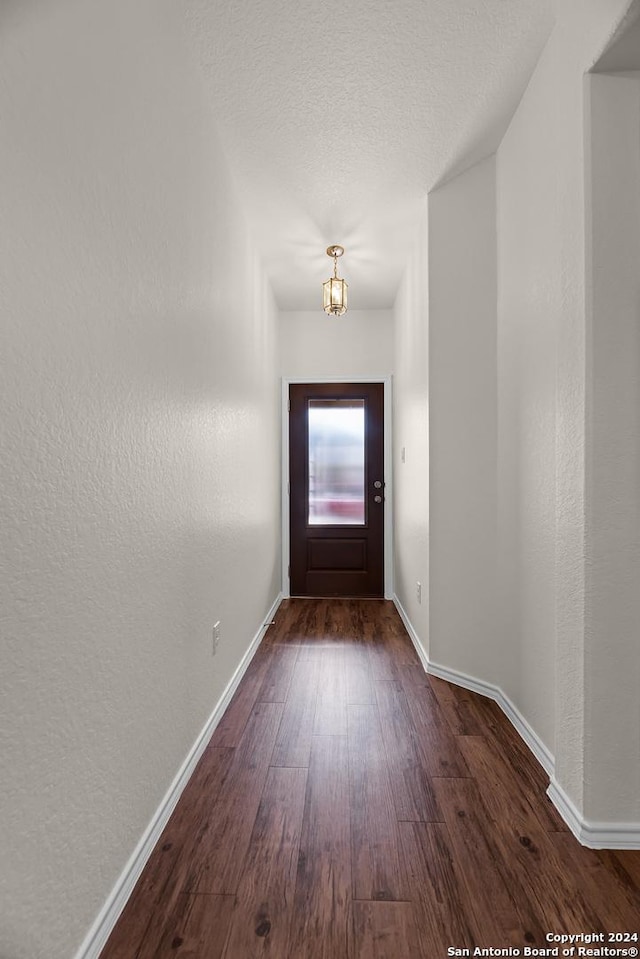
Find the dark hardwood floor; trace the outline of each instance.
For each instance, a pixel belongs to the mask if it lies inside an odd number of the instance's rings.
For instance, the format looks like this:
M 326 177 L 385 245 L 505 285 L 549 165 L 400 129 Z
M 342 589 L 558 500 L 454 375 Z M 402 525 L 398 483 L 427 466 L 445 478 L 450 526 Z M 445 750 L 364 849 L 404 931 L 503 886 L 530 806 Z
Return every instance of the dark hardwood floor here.
M 549 949 L 546 933 L 640 932 L 640 852 L 591 851 L 578 845 L 546 797 L 547 777 L 494 702 L 426 675 L 391 602 L 358 600 L 287 600 L 281 606 L 169 822 L 107 944 L 100 959 L 253 959 L 441 959 L 450 947 L 473 952 L 474 947 Z

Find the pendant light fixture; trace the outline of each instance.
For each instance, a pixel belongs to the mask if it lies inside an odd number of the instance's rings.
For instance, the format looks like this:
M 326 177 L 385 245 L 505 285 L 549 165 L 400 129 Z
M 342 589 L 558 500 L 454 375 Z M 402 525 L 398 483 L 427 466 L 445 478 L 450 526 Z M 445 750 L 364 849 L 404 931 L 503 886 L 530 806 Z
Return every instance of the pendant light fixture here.
M 334 258 L 334 276 L 323 283 L 323 307 L 325 312 L 330 315 L 339 316 L 344 315 L 347 311 L 347 293 L 348 285 L 344 279 L 338 278 L 337 273 L 337 258 L 343 255 L 344 251 L 344 247 L 337 245 L 330 245 L 326 251 L 327 255 Z

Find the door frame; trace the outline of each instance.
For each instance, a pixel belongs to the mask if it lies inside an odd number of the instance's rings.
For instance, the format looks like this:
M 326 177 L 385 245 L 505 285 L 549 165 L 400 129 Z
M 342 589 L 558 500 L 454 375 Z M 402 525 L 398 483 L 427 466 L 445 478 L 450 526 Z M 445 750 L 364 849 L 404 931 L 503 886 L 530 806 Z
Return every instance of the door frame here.
M 282 530 L 282 594 L 284 598 L 290 598 L 289 566 L 290 562 L 289 485 L 289 388 L 290 384 L 309 383 L 380 383 L 384 385 L 384 460 L 385 482 L 384 549 L 384 599 L 393 599 L 393 497 L 392 416 L 392 385 L 393 377 L 389 375 L 378 375 L 364 376 L 360 375 L 353 377 L 346 376 L 334 377 L 302 377 L 282 378 L 282 391 L 281 395 L 282 415 L 281 443 L 282 449 L 281 496 Z

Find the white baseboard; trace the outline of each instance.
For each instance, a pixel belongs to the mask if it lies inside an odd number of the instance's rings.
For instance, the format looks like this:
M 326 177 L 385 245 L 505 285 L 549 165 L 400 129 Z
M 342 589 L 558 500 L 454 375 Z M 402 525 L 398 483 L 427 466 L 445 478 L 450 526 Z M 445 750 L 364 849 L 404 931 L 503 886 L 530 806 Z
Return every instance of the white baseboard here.
M 424 647 L 420 638 L 415 630 L 407 613 L 397 595 L 394 593 L 393 601 L 407 631 L 417 652 L 423 666 L 425 672 L 429 672 L 429 659 L 427 651 Z
M 140 875 L 210 739 L 251 661 L 263 637 L 266 626 L 270 623 L 282 600 L 281 592 L 270 609 L 207 721 L 158 807 L 153 817 L 112 890 L 100 912 L 76 954 L 74 959 L 97 959 L 114 927 Z
M 554 777 L 552 777 L 547 794 L 574 835 L 582 845 L 596 849 L 640 849 L 640 823 L 630 823 L 590 822 L 584 818 Z
M 513 703 L 499 687 L 461 672 L 431 661 L 423 645 L 398 597 L 394 595 L 394 602 L 424 667 L 426 672 L 491 699 L 497 703 L 551 778 L 554 771 L 554 757 Z
M 525 743 L 549 776 L 554 775 L 554 758 L 552 754 L 521 713 L 501 688 L 482 680 L 467 675 L 463 673 L 435 663 L 430 663 L 429 672 L 433 675 L 483 695 L 495 701 L 500 707 Z
M 477 693 L 493 700 L 498 704 L 526 744 L 550 777 L 554 775 L 554 759 L 553 755 L 517 708 L 500 687 L 459 671 L 431 661 L 422 643 L 398 597 L 394 595 L 394 602 L 423 665 L 426 672 L 444 680 Z
M 640 849 L 640 823 L 590 822 L 582 816 L 555 778 L 555 763 L 554 756 L 538 736 L 524 717 L 501 688 L 458 671 L 430 661 L 425 649 L 398 597 L 394 595 L 393 600 L 426 672 L 459 686 L 466 688 L 492 699 L 499 705 L 518 733 L 550 777 L 550 783 L 547 794 L 571 831 L 582 845 L 598 849 Z

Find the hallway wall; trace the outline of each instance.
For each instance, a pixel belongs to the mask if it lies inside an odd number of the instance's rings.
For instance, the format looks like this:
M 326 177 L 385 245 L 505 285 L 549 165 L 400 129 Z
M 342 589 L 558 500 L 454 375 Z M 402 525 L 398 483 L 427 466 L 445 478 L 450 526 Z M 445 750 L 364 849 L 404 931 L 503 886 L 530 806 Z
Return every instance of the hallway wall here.
M 427 654 L 429 650 L 429 591 L 430 587 L 429 554 L 429 298 L 428 275 L 428 228 L 426 204 L 413 244 L 412 253 L 397 295 L 394 308 L 395 352 L 394 401 L 394 445 L 393 458 L 394 480 L 394 567 L 395 593 Z M 421 597 L 418 601 L 416 585 L 421 582 Z
M 497 344 L 498 404 L 498 539 L 497 572 L 503 631 L 508 639 L 511 663 L 505 691 L 552 754 L 555 740 L 555 688 L 556 564 L 565 562 L 567 548 L 573 550 L 579 542 L 556 544 L 556 483 L 569 483 L 569 458 L 562 467 L 556 462 L 556 446 L 564 442 L 556 433 L 557 379 L 564 380 L 564 375 L 556 366 L 556 341 L 560 327 L 565 323 L 559 267 L 567 239 L 557 192 L 557 138 L 565 138 L 549 98 L 557 80 L 545 77 L 546 63 L 558 38 L 554 33 L 497 154 L 498 318 Z M 565 517 L 575 536 L 579 537 L 580 512 L 579 491 L 575 486 Z M 579 416 L 581 396 L 575 391 L 570 416 Z M 580 676 L 574 675 L 576 697 L 580 699 Z M 576 431 L 570 441 L 582 445 L 583 439 Z M 576 448 L 572 470 L 581 469 Z M 546 136 L 541 135 L 542 120 L 547 124 Z M 585 383 L 576 381 L 582 394 Z M 579 318 L 575 316 L 578 337 Z
M 496 266 L 495 159 L 490 156 L 429 194 L 419 235 L 396 302 L 395 476 L 396 480 L 396 593 L 419 641 L 432 664 L 500 687 L 515 655 L 499 629 L 496 606 Z M 416 582 L 422 583 L 422 604 L 417 599 Z
M 254 253 L 205 98 L 182 39 L 179 15 L 168 1 L 63 0 L 55 4 L 8 4 L 3 7 L 0 52 L 2 308 L 1 442 L 0 673 L 0 955 L 17 959 L 69 959 L 79 946 L 279 591 L 279 401 L 274 304 Z M 211 626 L 222 620 L 220 650 L 211 657 Z
M 584 763 L 591 744 L 610 741 L 611 713 L 596 714 L 591 669 L 592 653 L 612 631 L 594 631 L 594 580 L 587 553 L 593 521 L 590 476 L 596 455 L 586 423 L 591 388 L 591 348 L 587 335 L 587 299 L 593 278 L 585 264 L 589 225 L 585 220 L 585 76 L 616 30 L 629 5 L 628 0 L 569 0 L 560 6 L 558 21 L 497 154 L 498 256 L 499 298 L 498 323 L 498 523 L 499 539 L 498 574 L 504 585 L 506 628 L 519 652 L 519 670 L 507 692 L 555 757 L 554 799 L 566 803 L 565 813 L 602 822 L 624 818 L 631 822 L 638 807 L 629 802 L 629 782 L 637 782 L 637 758 L 614 780 Z M 621 671 L 635 663 L 619 648 Z M 636 684 L 635 713 L 637 723 L 638 692 Z
M 594 784 L 584 797 L 587 817 L 599 819 L 605 809 L 609 818 L 640 823 L 640 644 L 637 637 L 640 620 L 640 368 L 640 272 L 640 72 L 609 76 L 591 75 L 587 78 L 587 261 L 592 279 L 587 295 L 587 436 L 591 451 L 587 465 L 588 526 L 587 531 L 587 641 L 585 661 L 585 689 L 588 700 L 590 734 L 586 742 L 585 777 Z M 640 35 L 636 33 L 635 64 L 640 66 Z
M 430 583 L 430 655 L 432 662 L 502 687 L 517 655 L 498 626 L 496 603 L 496 465 L 497 461 L 496 398 L 496 254 L 495 157 L 490 157 L 428 194 L 429 281 Z
M 314 311 L 281 311 L 278 318 L 280 374 L 286 378 L 302 380 L 332 379 L 343 377 L 348 381 L 355 377 L 392 375 L 393 367 L 393 316 L 390 310 L 350 310 L 342 317 L 327 316 L 322 310 L 321 290 L 319 284 L 318 309 Z

